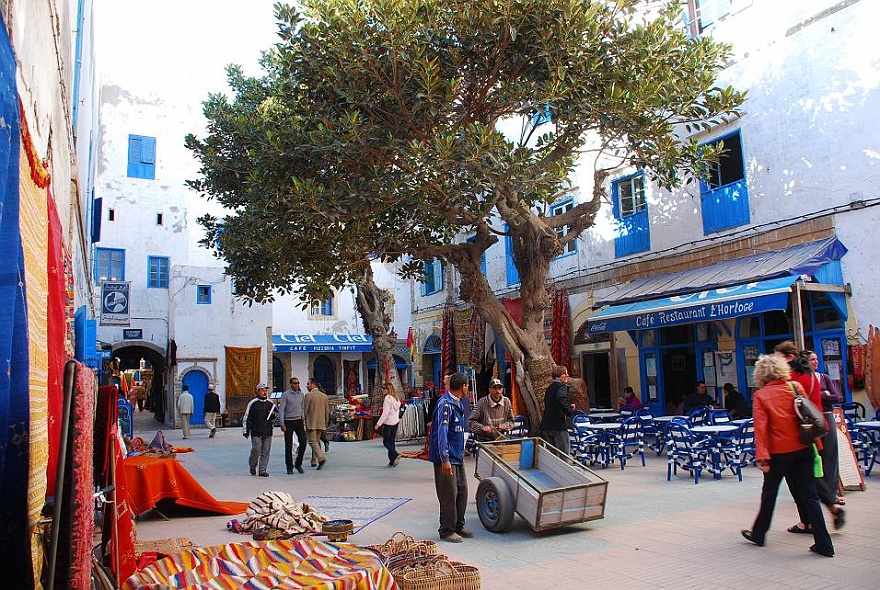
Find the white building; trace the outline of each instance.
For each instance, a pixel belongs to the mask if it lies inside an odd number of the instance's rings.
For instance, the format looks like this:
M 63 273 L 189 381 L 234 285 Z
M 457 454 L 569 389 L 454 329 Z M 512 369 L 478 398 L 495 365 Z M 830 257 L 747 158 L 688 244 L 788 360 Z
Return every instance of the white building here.
M 569 292 L 573 346 L 570 370 L 585 377 L 594 404 L 613 404 L 625 385 L 631 385 L 659 411 L 670 410 L 677 399 L 692 392 L 696 380 L 706 380 L 715 395 L 726 381 L 745 392 L 752 386 L 751 369 L 756 356 L 789 337 L 820 353 L 820 369 L 838 377 L 848 394 L 864 402 L 857 379 L 850 385 L 848 356 L 859 349 L 880 309 L 871 255 L 875 240 L 870 229 L 880 216 L 876 181 L 880 142 L 878 123 L 880 49 L 872 41 L 872 24 L 880 15 L 880 2 L 817 0 L 794 3 L 763 0 L 691 0 L 684 5 L 693 35 L 708 35 L 733 44 L 735 57 L 718 81 L 749 92 L 742 119 L 697 135 L 701 143 L 723 140 L 729 153 L 710 183 L 669 194 L 652 185 L 638 169 L 620 169 L 605 185 L 610 199 L 592 228 L 551 264 L 551 279 Z M 446 273 L 446 283 L 429 296 L 415 294 L 413 314 L 421 348 L 431 334 L 438 335 L 440 311 L 455 290 L 456 273 Z M 781 299 L 772 299 L 767 283 L 726 295 L 733 305 L 717 319 L 701 320 L 692 302 L 714 290 L 790 276 Z M 517 297 L 518 278 L 503 239 L 486 252 L 487 275 L 498 296 Z M 576 170 L 574 202 L 592 194 L 592 168 Z M 429 380 L 432 349 L 416 360 L 417 380 Z M 797 320 L 798 300 L 802 303 L 803 321 Z M 562 199 L 547 211 L 567 206 Z M 639 325 L 642 316 L 655 324 Z
M 198 243 L 205 233 L 196 220 L 207 212 L 222 218 L 223 210 L 191 190 L 184 183 L 198 176 L 198 163 L 183 144 L 186 133 L 204 136 L 206 124 L 200 108 L 210 92 L 226 92 L 225 65 L 240 63 L 248 74 L 258 75 L 258 54 L 274 42 L 275 24 L 271 1 L 242 3 L 199 0 L 144 2 L 123 0 L 101 3 L 100 52 L 107 56 L 103 76 L 97 195 L 101 200 L 101 236 L 95 245 L 93 281 L 97 287 L 102 279 L 130 283 L 130 316 L 127 325 L 99 325 L 96 338 L 109 350 L 104 354 L 120 358 L 122 370 L 134 371 L 143 363 L 155 372 L 152 384 L 153 408 L 168 425 L 178 425 L 173 403 L 184 385 L 192 392 L 196 405 L 192 424 L 201 423 L 204 393 L 209 383 L 216 384 L 223 410 L 233 418 L 241 414 L 257 382 L 267 382 L 275 391 L 286 389 L 289 376 L 316 376 L 328 394 L 367 390 L 372 345 L 354 308 L 352 292 L 343 289 L 331 300 L 302 311 L 296 298 L 282 297 L 272 304 L 250 306 L 234 297 L 231 280 L 223 274 L 223 262 Z M 149 48 L 131 42 L 130 22 L 137 22 L 140 37 L 168 40 Z M 408 291 L 395 297 L 406 306 L 394 328 L 405 338 L 408 327 Z M 376 268 L 378 285 L 399 290 L 399 282 L 387 270 Z M 409 380 L 407 353 L 400 355 L 404 379 Z

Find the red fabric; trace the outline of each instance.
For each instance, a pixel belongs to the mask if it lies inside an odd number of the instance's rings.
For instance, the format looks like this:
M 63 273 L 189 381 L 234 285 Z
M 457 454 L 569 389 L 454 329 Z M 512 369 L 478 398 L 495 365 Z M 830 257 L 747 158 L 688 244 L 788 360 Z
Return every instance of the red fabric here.
M 113 572 L 117 572 L 117 580 L 125 580 L 136 572 L 137 565 L 135 547 L 135 533 L 131 513 L 125 500 L 126 492 L 129 488 L 124 465 L 125 459 L 118 439 L 119 435 L 118 429 L 115 425 L 111 428 L 110 437 L 111 450 L 113 454 L 115 482 L 115 521 L 111 529 L 111 561 Z M 118 550 L 119 572 L 116 571 L 116 554 Z
M 513 299 L 507 298 L 502 298 L 502 302 L 513 320 L 518 326 L 521 325 L 522 319 L 522 303 L 520 298 Z
M 127 457 L 123 463 L 127 482 L 127 496 L 129 504 L 135 514 L 140 514 L 154 507 L 159 500 L 172 499 L 177 505 L 223 514 L 233 515 L 245 512 L 249 503 L 243 502 L 220 502 L 213 498 L 175 458 L 160 458 L 143 456 Z
M 571 352 L 570 333 L 570 321 L 569 302 L 567 290 L 563 289 L 555 293 L 553 297 L 552 314 L 552 328 L 551 353 L 554 363 L 569 368 Z
M 61 430 L 63 399 L 63 374 L 66 357 L 65 342 L 67 327 L 65 308 L 67 300 L 63 253 L 62 228 L 53 199 L 47 193 L 48 205 L 48 253 L 47 260 L 48 282 L 47 307 L 47 354 L 48 358 L 47 375 L 48 439 L 47 489 L 49 494 L 54 494 L 56 483 Z
M 799 421 L 794 409 L 794 395 L 787 381 L 781 379 L 769 382 L 755 393 L 753 397 L 753 415 L 755 430 L 756 460 L 769 460 L 771 454 L 789 453 L 801 450 L 808 446 L 800 442 L 799 433 Z M 796 388 L 800 388 L 800 384 L 796 383 Z
M 454 312 L 451 308 L 447 308 L 444 312 L 443 319 L 443 325 L 441 339 L 441 380 L 447 375 L 452 374 L 456 369 L 454 360 L 455 358 L 455 338 L 453 325 L 454 323 Z M 444 387 L 441 383 L 437 384 L 438 394 L 445 393 Z

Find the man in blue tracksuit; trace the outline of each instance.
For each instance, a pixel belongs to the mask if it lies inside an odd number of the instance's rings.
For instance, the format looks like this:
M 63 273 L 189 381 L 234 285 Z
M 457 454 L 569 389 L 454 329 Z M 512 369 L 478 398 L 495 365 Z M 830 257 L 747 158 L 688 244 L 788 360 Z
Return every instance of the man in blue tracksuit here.
M 468 381 L 466 376 L 460 373 L 455 373 L 450 377 L 449 391 L 439 398 L 432 418 L 431 441 L 429 448 L 429 459 L 434 465 L 435 487 L 440 506 L 439 515 L 440 524 L 439 533 L 441 539 L 450 542 L 459 543 L 465 538 L 473 537 L 473 533 L 465 528 L 465 515 L 468 499 L 467 476 L 463 465 L 465 436 L 467 429 L 467 416 L 464 412 L 461 400 L 467 393 Z

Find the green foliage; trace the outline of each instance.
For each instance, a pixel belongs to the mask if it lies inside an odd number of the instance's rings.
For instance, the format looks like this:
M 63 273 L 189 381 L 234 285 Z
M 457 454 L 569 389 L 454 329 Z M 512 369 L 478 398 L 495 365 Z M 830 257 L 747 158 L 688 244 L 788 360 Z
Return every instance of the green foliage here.
M 689 39 L 677 19 L 677 3 L 651 18 L 643 18 L 638 0 L 304 0 L 302 10 L 277 3 L 279 42 L 262 57 L 263 75 L 253 79 L 233 65 L 227 71 L 232 98 L 214 94 L 203 103 L 209 131 L 204 138 L 187 135 L 186 144 L 201 162 L 200 177 L 189 185 L 230 210 L 224 220 L 204 217 L 204 246 L 216 246 L 245 296 L 261 302 L 295 287 L 311 299 L 360 276 L 359 267 L 367 257 L 408 261 L 403 272 L 415 276 L 419 260 L 440 257 L 461 263 L 455 249 L 474 248 L 483 251 L 498 238 L 488 228 L 506 222 L 514 233 L 543 227 L 554 242 L 539 255 L 548 262 L 561 246 L 552 229 L 563 222 L 542 216 L 543 207 L 571 188 L 568 182 L 586 144 L 648 170 L 657 181 L 668 188 L 685 183 L 714 151 L 702 149 L 686 134 L 736 117 L 744 96 L 730 88 L 718 88 L 714 80 L 730 49 L 706 39 Z M 564 218 L 573 238 L 592 223 L 597 201 L 579 204 Z M 514 252 L 523 279 L 546 272 L 546 264 L 531 269 L 525 245 Z M 536 105 L 550 105 L 553 123 L 534 127 L 529 122 Z M 477 230 L 478 240 L 472 245 L 452 244 L 456 236 Z M 547 276 L 533 276 L 540 285 Z

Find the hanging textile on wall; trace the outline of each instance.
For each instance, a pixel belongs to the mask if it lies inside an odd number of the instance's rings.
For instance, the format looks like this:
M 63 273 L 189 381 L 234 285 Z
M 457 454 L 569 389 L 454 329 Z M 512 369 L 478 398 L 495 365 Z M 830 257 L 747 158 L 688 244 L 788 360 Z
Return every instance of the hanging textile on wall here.
M 441 338 L 441 368 L 440 383 L 436 384 L 438 393 L 443 393 L 444 386 L 442 381 L 444 377 L 456 371 L 455 363 L 456 359 L 455 350 L 454 319 L 454 312 L 452 308 L 445 308 L 443 316 L 443 322 Z
M 343 360 L 344 390 L 346 396 L 349 397 L 360 394 L 360 368 L 359 370 L 360 360 Z
M 247 403 L 255 394 L 256 385 L 260 382 L 260 369 L 261 349 L 257 347 L 235 347 L 225 346 L 226 376 L 226 406 L 230 415 L 244 412 Z
M 552 312 L 552 328 L 551 353 L 554 363 L 569 368 L 571 351 L 570 330 L 570 316 L 569 299 L 567 290 L 563 289 L 554 293 L 553 297 Z
M 475 368 L 478 372 L 482 370 L 485 338 L 485 323 L 474 308 L 453 311 L 455 343 L 455 360 L 456 366 L 464 365 Z
M 26 280 L 20 230 L 20 107 L 16 85 L 16 61 L 4 21 L 0 19 L 0 119 L 4 122 L 0 129 L 0 242 L 0 331 L 0 357 L 7 361 L 0 375 L 0 505 L 4 522 L 0 535 L 0 569 L 3 573 L 4 587 L 23 588 L 34 586 L 34 570 L 31 559 L 31 537 L 28 527 L 29 514 L 30 452 L 28 443 L 30 435 L 29 400 L 29 343 L 27 331 Z
M 27 280 L 27 330 L 29 343 L 29 373 L 28 396 L 30 420 L 29 425 L 29 474 L 27 483 L 28 527 L 32 530 L 39 522 L 48 487 L 54 489 L 58 446 L 60 435 L 60 389 L 53 392 L 57 406 L 50 412 L 48 389 L 50 349 L 61 347 L 60 363 L 64 363 L 64 305 L 60 306 L 61 334 L 52 333 L 56 340 L 49 342 L 48 321 L 56 316 L 50 308 L 49 275 L 47 270 L 52 263 L 49 257 L 50 232 L 45 231 L 49 221 L 49 205 L 55 211 L 47 190 L 48 180 L 44 166 L 35 156 L 19 158 L 20 195 L 19 218 L 25 276 Z M 21 138 L 24 151 L 32 155 L 34 149 L 23 112 L 19 104 L 21 119 Z M 35 572 L 41 564 L 40 554 L 42 550 L 38 539 L 31 535 Z M 49 441 L 49 424 L 53 427 L 51 469 L 47 469 L 50 464 Z M 53 376 L 57 379 L 64 367 L 53 367 Z M 54 415 L 55 420 L 48 419 L 46 415 Z M 57 354 L 53 354 L 53 360 L 57 361 Z

